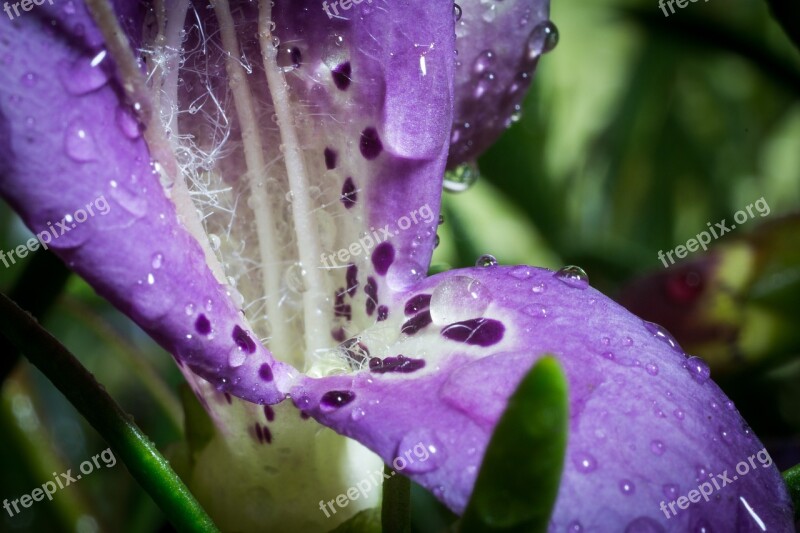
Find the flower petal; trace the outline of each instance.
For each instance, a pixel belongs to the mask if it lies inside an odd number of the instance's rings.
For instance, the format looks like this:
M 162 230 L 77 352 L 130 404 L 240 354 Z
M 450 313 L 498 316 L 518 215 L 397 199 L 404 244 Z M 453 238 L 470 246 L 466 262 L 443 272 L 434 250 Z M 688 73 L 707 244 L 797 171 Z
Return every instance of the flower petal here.
M 557 30 L 549 20 L 549 0 L 508 0 L 501 2 L 487 2 L 480 0 L 459 1 L 461 17 L 456 26 L 458 56 L 456 66 L 456 95 L 454 125 L 451 137 L 451 148 L 448 161 L 448 169 L 461 163 L 471 161 L 488 148 L 519 116 L 522 101 L 530 84 L 540 56 L 553 48 L 558 40 Z
M 175 206 L 165 193 L 132 110 L 121 101 L 122 90 L 102 38 L 82 4 L 73 3 L 74 9 L 44 5 L 37 8 L 37 15 L 28 14 L 2 26 L 0 37 L 0 174 L 0 193 L 11 203 L 34 233 L 95 289 L 133 319 L 180 362 L 224 391 L 235 385 L 241 396 L 257 402 L 281 400 L 275 380 L 288 376 L 256 338 L 231 297 L 230 291 L 215 278 L 200 243 L 181 225 Z M 241 362 L 237 365 L 228 364 L 233 359 Z
M 722 392 L 708 377 L 707 367 L 695 358 L 688 359 L 665 331 L 634 316 L 587 285 L 579 275 L 532 268 L 496 266 L 455 271 L 431 277 L 397 298 L 395 308 L 409 303 L 415 324 L 401 334 L 402 322 L 389 320 L 385 328 L 395 328 L 394 336 L 382 333 L 383 345 L 371 342 L 369 331 L 360 340 L 374 357 L 358 375 L 305 379 L 291 392 L 296 405 L 324 424 L 365 444 L 425 487 L 456 512 L 462 511 L 469 497 L 490 434 L 518 382 L 538 358 L 549 352 L 557 356 L 568 377 L 570 392 L 570 436 L 559 498 L 550 527 L 556 532 L 578 523 L 588 530 L 691 530 L 704 524 L 725 531 L 753 529 L 759 519 L 770 529 L 787 530 L 791 523 L 791 504 L 777 469 L 764 457 L 763 446 Z M 674 501 L 726 470 L 732 480 L 736 466 L 753 458 L 748 473 L 729 485 L 715 490 L 710 502 L 695 503 L 667 519 L 659 503 Z M 422 295 L 432 295 L 428 308 Z

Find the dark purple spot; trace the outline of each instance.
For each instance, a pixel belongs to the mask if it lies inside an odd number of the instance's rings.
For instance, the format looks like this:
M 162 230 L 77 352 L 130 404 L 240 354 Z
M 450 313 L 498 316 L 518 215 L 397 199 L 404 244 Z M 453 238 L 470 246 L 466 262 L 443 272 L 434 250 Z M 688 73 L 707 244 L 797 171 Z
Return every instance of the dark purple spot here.
M 224 396 L 228 404 L 232 404 L 232 397 L 228 392 L 224 393 Z
M 376 280 L 370 276 L 367 281 L 364 290 L 367 296 L 366 303 L 366 312 L 368 316 L 372 316 L 378 304 L 378 294 L 377 296 L 378 289 Z
M 368 160 L 372 160 L 378 157 L 378 155 L 383 151 L 383 146 L 377 131 L 375 128 L 369 127 L 362 131 L 360 139 L 360 150 L 364 158 Z
M 302 54 L 299 48 L 293 47 L 290 51 L 290 57 L 292 65 L 296 67 L 300 66 L 302 63 Z
M 347 177 L 343 184 L 341 195 L 340 199 L 344 206 L 348 209 L 352 208 L 357 203 L 358 193 L 355 184 L 352 177 Z
M 380 305 L 377 310 L 377 321 L 380 322 L 386 320 L 388 317 L 389 310 L 387 306 L 384 305 Z
M 354 338 L 350 338 L 345 342 L 341 346 L 351 361 L 351 366 L 355 368 L 359 368 L 361 364 L 370 354 L 368 346 Z
M 446 327 L 442 330 L 442 335 L 448 339 L 472 345 L 476 345 L 485 347 L 498 343 L 503 337 L 505 328 L 502 322 L 494 319 L 477 318 L 451 324 Z
M 260 366 L 259 371 L 259 376 L 263 381 L 267 382 L 271 382 L 273 379 L 273 372 L 270 365 L 265 363 Z
M 264 425 L 262 432 L 263 430 L 263 437 L 267 444 L 271 444 L 272 440 L 272 438 L 271 431 L 265 426 Z
M 433 295 L 427 294 L 418 294 L 407 301 L 405 307 L 404 311 L 406 316 L 410 316 L 415 314 L 421 310 L 429 308 L 432 296 Z
M 337 88 L 343 91 L 347 90 L 351 82 L 351 65 L 349 60 L 338 65 L 332 69 L 332 78 Z
M 204 314 L 200 314 L 196 320 L 195 324 L 195 328 L 198 333 L 204 335 L 208 335 L 211 331 L 211 324 L 208 318 Z
M 329 410 L 341 408 L 354 400 L 356 395 L 353 391 L 333 390 L 325 393 L 320 400 L 320 406 Z
M 423 328 L 431 324 L 432 318 L 429 311 L 423 311 L 404 323 L 401 328 L 401 333 L 409 335 L 413 335 Z
M 334 313 L 336 317 L 343 317 L 348 321 L 352 319 L 352 312 L 350 304 L 344 304 L 344 298 L 347 293 L 346 288 L 341 288 L 336 291 L 334 301 Z
M 358 267 L 352 263 L 348 265 L 346 272 L 346 285 L 347 293 L 351 298 L 356 294 L 358 286 Z
M 326 147 L 324 150 L 324 157 L 326 168 L 330 170 L 335 168 L 337 164 L 338 156 L 337 152 L 330 148 Z
M 270 422 L 274 421 L 275 417 L 275 413 L 273 408 L 272 407 L 268 405 L 264 405 L 264 411 L 266 419 Z
M 334 340 L 340 343 L 344 341 L 346 335 L 344 329 L 340 327 L 335 329 L 331 330 L 331 335 Z
M 300 411 L 300 415 L 301 419 L 306 420 L 307 420 L 311 417 L 310 416 L 307 412 L 303 411 Z
M 369 366 L 371 372 L 380 374 L 393 372 L 402 373 L 410 373 L 419 370 L 425 366 L 425 361 L 421 359 L 414 359 L 408 358 L 403 355 L 399 355 L 396 357 L 388 357 L 382 360 L 379 358 L 374 358 L 370 359 Z
M 388 242 L 383 242 L 377 246 L 372 255 L 372 260 L 376 273 L 382 276 L 386 274 L 389 268 L 394 261 L 395 257 L 395 250 L 393 245 Z
M 263 444 L 264 440 L 264 437 L 261 428 L 260 424 L 256 423 L 255 426 L 255 431 L 258 442 Z
M 237 325 L 233 328 L 232 337 L 234 341 L 239 348 L 247 353 L 253 354 L 256 350 L 256 344 L 247 332 Z

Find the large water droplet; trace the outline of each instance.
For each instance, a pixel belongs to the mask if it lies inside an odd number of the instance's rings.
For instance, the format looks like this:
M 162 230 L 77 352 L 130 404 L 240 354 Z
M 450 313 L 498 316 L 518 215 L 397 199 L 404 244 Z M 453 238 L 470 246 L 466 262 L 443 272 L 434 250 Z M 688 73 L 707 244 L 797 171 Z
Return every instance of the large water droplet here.
M 98 89 L 108 83 L 109 77 L 102 64 L 107 54 L 105 50 L 96 54 L 79 58 L 73 62 L 61 62 L 58 66 L 57 70 L 59 79 L 64 88 L 70 93 L 74 95 L 83 95 Z
M 522 280 L 529 278 L 532 274 L 531 268 L 524 265 L 514 266 L 509 272 L 509 275 L 517 279 Z
M 653 336 L 666 343 L 675 351 L 682 354 L 684 353 L 681 347 L 671 334 L 663 327 L 653 322 L 643 321 L 645 327 Z
M 431 317 L 435 325 L 445 325 L 481 317 L 489 305 L 492 299 L 489 289 L 473 278 L 466 276 L 454 276 L 439 284 L 433 291 L 430 306 Z
M 295 262 L 286 270 L 284 278 L 287 288 L 294 293 L 302 293 L 306 291 L 306 286 L 305 279 L 307 274 L 305 270 L 299 262 Z
M 110 182 L 109 196 L 122 208 L 136 217 L 141 217 L 145 215 L 147 211 L 147 201 L 143 192 L 137 190 L 136 182 L 136 178 L 132 177 L 131 182 L 124 184 L 119 184 L 115 181 Z
M 484 268 L 488 267 L 497 266 L 498 262 L 496 258 L 489 254 L 482 254 L 476 261 L 475 266 Z
M 386 282 L 390 289 L 397 291 L 401 291 L 407 289 L 422 279 L 426 272 L 424 268 L 418 264 L 412 261 L 403 259 L 394 262 L 389 268 L 386 275 Z
M 553 275 L 568 286 L 580 289 L 586 289 L 589 285 L 589 278 L 584 270 L 577 266 L 571 265 L 562 268 Z
M 557 27 L 550 21 L 546 21 L 536 26 L 532 31 L 529 37 L 526 47 L 526 58 L 531 63 L 537 60 L 541 55 L 550 51 L 555 48 L 559 39 L 559 35 Z
M 403 457 L 404 461 L 406 465 L 404 469 L 412 473 L 420 473 L 429 472 L 439 467 L 446 457 L 445 451 L 441 442 L 437 437 L 434 431 L 426 428 L 419 428 L 411 431 L 403 436 L 397 448 L 395 458 Z
M 238 346 L 234 346 L 229 353 L 229 363 L 230 367 L 236 368 L 242 366 L 246 360 L 247 354 L 242 348 Z
M 69 124 L 65 131 L 64 142 L 64 147 L 66 152 L 69 157 L 78 162 L 86 162 L 95 160 L 97 156 L 95 141 L 88 131 L 80 121 L 76 120 Z
M 707 383 L 710 377 L 710 369 L 707 363 L 701 358 L 696 356 L 692 356 L 685 361 L 684 365 L 687 369 L 695 381 L 701 384 Z
M 138 139 L 141 135 L 141 126 L 130 109 L 126 107 L 121 106 L 116 109 L 115 117 L 117 125 L 126 137 L 132 140 Z
M 495 60 L 495 53 L 491 50 L 485 50 L 478 55 L 473 64 L 473 73 L 478 75 L 482 74 L 488 70 Z
M 463 163 L 453 170 L 445 172 L 443 185 L 444 189 L 449 192 L 463 192 L 470 188 L 479 179 L 479 172 L 475 163 Z

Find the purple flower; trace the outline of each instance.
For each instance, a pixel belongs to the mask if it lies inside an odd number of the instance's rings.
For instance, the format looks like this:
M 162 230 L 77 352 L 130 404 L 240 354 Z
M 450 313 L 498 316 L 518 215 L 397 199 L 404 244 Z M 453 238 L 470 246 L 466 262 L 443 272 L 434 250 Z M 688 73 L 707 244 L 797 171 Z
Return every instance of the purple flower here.
M 571 413 L 567 459 L 551 529 L 656 531 L 710 527 L 719 531 L 790 528 L 791 507 L 776 467 L 752 461 L 747 474 L 696 503 L 690 492 L 764 449 L 699 361 L 687 358 L 667 333 L 638 319 L 590 287 L 580 271 L 490 266 L 425 276 L 434 245 L 444 168 L 472 159 L 512 121 L 539 56 L 555 44 L 546 1 L 463 2 L 455 14 L 450 2 L 377 0 L 323 5 L 315 1 L 212 2 L 213 10 L 181 0 L 156 2 L 150 11 L 133 4 L 84 3 L 43 4 L 0 28 L 0 191 L 52 250 L 171 353 L 216 420 L 231 420 L 218 453 L 239 466 L 236 471 L 213 465 L 196 475 L 207 487 L 233 476 L 253 477 L 264 492 L 247 496 L 276 502 L 275 483 L 284 494 L 308 493 L 321 478 L 353 483 L 330 466 L 308 465 L 303 486 L 278 463 L 264 465 L 265 478 L 235 458 L 257 443 L 298 459 L 292 467 L 351 442 L 339 439 L 326 451 L 313 422 L 303 420 L 285 398 L 320 423 L 367 446 L 388 463 L 414 448 L 425 450 L 426 460 L 406 463 L 404 471 L 457 513 L 465 507 L 491 431 L 519 380 L 542 354 L 555 353 L 569 377 Z M 255 405 L 236 405 L 237 415 L 224 418 L 230 396 L 214 405 L 212 389 L 258 404 L 280 404 L 257 415 Z M 102 197 L 110 209 L 71 227 L 77 209 Z M 248 514 L 221 495 L 214 515 Z M 297 507 L 293 520 L 302 523 L 310 509 Z M 694 502 L 684 509 L 683 494 Z

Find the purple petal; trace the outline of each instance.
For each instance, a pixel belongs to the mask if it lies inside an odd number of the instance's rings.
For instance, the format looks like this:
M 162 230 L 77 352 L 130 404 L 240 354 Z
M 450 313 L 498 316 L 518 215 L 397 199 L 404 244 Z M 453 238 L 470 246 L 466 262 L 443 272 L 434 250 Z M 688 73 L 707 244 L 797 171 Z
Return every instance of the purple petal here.
M 303 402 L 308 412 L 322 423 L 369 446 L 389 464 L 402 456 L 406 474 L 426 487 L 456 512 L 464 510 L 490 434 L 519 380 L 542 354 L 554 353 L 565 369 L 570 387 L 570 435 L 561 489 L 550 530 L 561 531 L 578 522 L 587 530 L 611 531 L 651 524 L 654 531 L 691 530 L 705 521 L 721 531 L 743 531 L 755 528 L 756 516 L 771 530 L 788 530 L 791 523 L 791 504 L 777 469 L 765 460 L 735 482 L 716 491 L 710 502 L 695 503 L 667 519 L 660 507 L 662 499 L 669 503 L 710 479 L 708 474 L 736 474 L 735 467 L 764 448 L 720 389 L 708 377 L 703 368 L 670 345 L 668 338 L 593 289 L 572 285 L 551 271 L 526 267 L 490 267 L 456 271 L 434 276 L 395 298 L 395 309 L 424 294 L 432 294 L 429 312 L 433 321 L 410 335 L 400 333 L 405 316 L 391 316 L 386 323 L 395 328 L 393 344 L 365 343 L 372 356 L 401 367 L 408 358 L 426 363 L 408 373 L 376 373 L 377 361 L 355 375 L 303 380 L 292 392 L 295 402 Z M 469 335 L 442 335 L 449 328 L 475 328 L 484 323 L 492 324 L 491 342 L 469 343 Z M 328 391 L 347 391 L 351 400 L 337 409 L 319 405 Z
M 458 56 L 456 72 L 456 104 L 448 165 L 450 169 L 461 163 L 473 160 L 491 145 L 503 131 L 519 118 L 523 99 L 529 87 L 540 56 L 551 49 L 557 40 L 557 31 L 549 20 L 549 0 L 508 0 L 501 2 L 484 2 L 480 0 L 460 2 L 462 16 L 456 26 Z
M 130 108 L 119 100 L 122 92 L 111 59 L 103 53 L 102 40 L 82 5 L 78 3 L 74 14 L 45 5 L 38 7 L 46 16 L 25 16 L 2 26 L 0 82 L 0 191 L 41 239 L 101 294 L 134 320 L 178 360 L 222 390 L 236 390 L 238 395 L 255 402 L 277 402 L 283 397 L 273 381 L 266 382 L 259 377 L 259 367 L 271 364 L 277 377 L 288 374 L 257 339 L 229 295 L 230 289 L 217 281 L 197 240 L 180 224 L 174 204 L 167 198 Z

